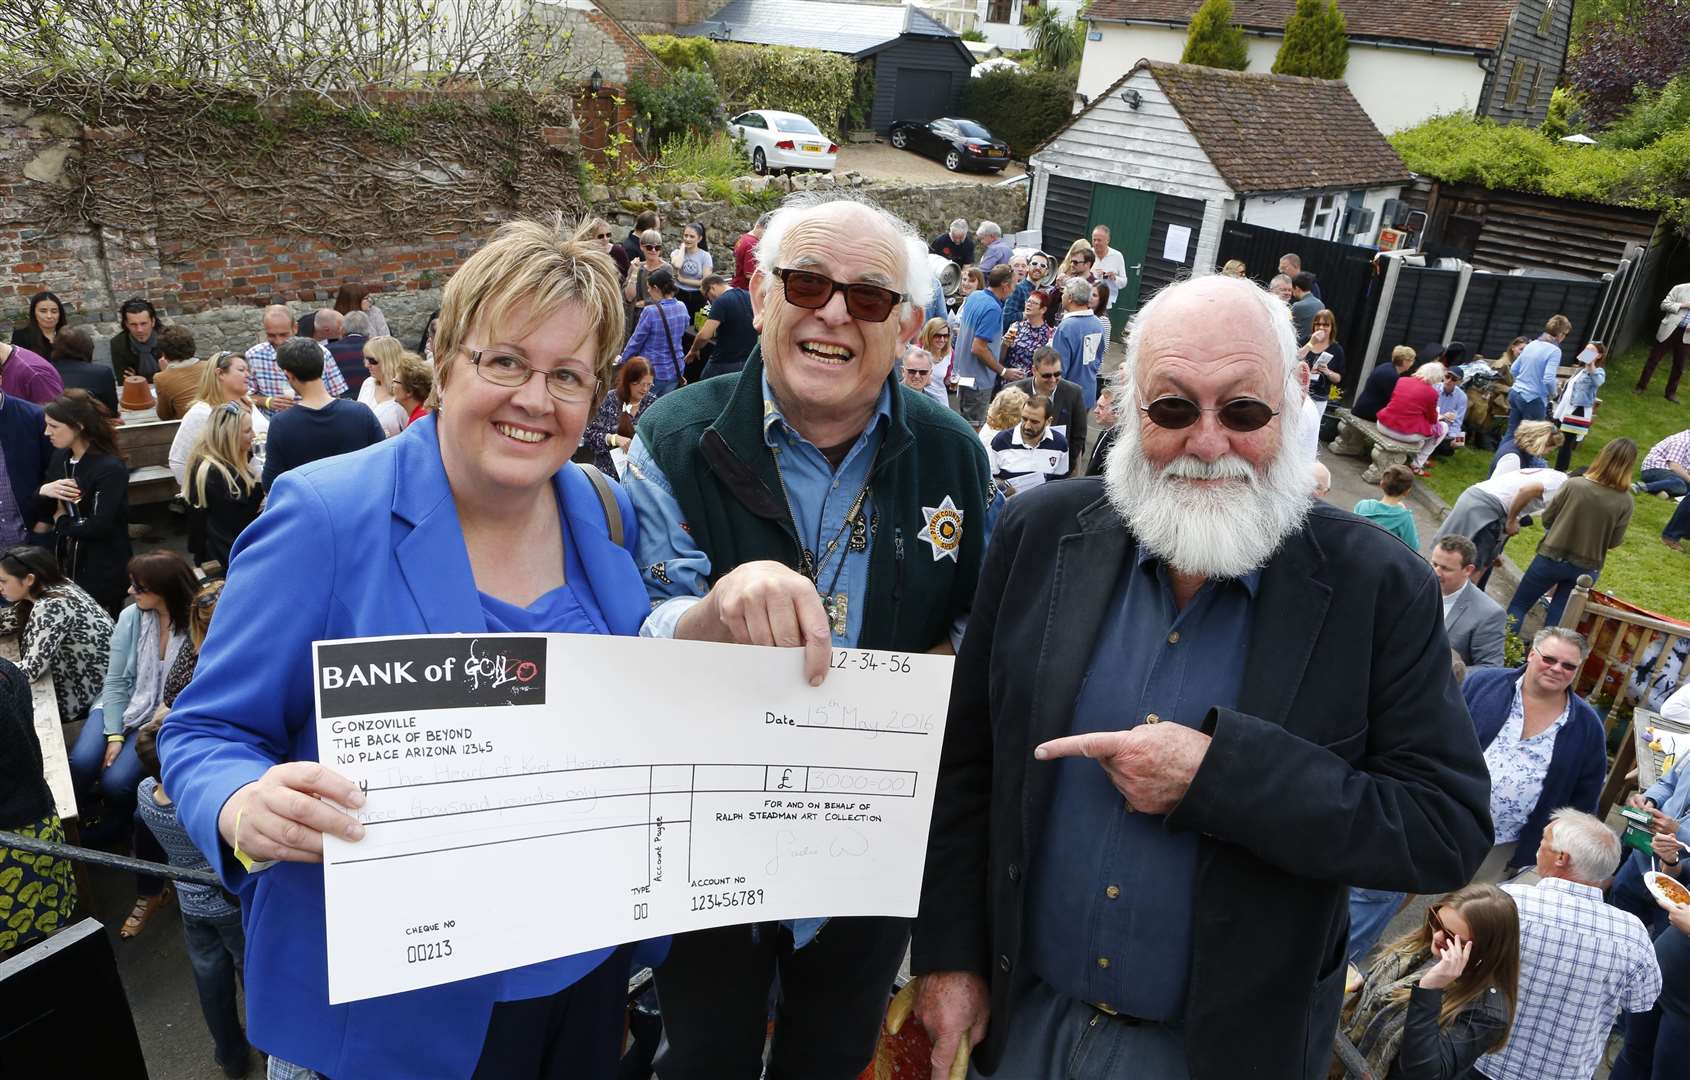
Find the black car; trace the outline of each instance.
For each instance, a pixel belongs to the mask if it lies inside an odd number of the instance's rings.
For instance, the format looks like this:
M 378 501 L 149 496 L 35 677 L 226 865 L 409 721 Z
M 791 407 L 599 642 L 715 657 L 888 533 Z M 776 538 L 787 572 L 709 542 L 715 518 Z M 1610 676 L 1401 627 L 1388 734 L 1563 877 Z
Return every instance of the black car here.
M 966 169 L 1000 172 L 1009 164 L 1009 147 L 1007 143 L 993 137 L 985 127 L 971 120 L 947 117 L 926 121 L 895 121 L 891 127 L 890 140 L 894 147 L 911 150 L 940 161 L 951 171 Z

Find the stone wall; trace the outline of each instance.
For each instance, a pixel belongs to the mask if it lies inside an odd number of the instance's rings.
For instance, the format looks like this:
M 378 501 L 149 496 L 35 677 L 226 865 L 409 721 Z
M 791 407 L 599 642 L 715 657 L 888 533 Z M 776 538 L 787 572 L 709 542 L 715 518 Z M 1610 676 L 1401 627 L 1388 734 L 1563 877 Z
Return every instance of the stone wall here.
M 909 222 L 923 238 L 930 238 L 946 230 L 953 218 L 966 218 L 973 228 L 982 220 L 995 220 L 1007 234 L 1026 229 L 1028 184 L 1005 186 L 961 182 L 937 185 L 902 184 L 868 180 L 849 172 L 835 176 L 747 177 L 732 181 L 736 188 L 753 195 L 762 194 L 771 205 L 787 191 L 845 189 L 864 195 Z M 730 249 L 734 240 L 753 225 L 762 210 L 755 204 L 739 206 L 706 197 L 693 185 L 663 185 L 657 188 L 635 188 L 613 194 L 602 188 L 589 189 L 587 196 L 595 211 L 626 231 L 640 210 L 656 209 L 663 219 L 665 235 L 677 234 L 682 225 L 692 221 L 705 225 L 712 253 Z

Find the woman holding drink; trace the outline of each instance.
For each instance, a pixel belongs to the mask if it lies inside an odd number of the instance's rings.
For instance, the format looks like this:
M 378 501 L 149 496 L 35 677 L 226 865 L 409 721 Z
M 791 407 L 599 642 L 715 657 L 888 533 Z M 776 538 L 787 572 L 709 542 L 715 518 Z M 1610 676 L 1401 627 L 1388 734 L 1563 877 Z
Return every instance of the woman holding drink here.
M 85 390 L 72 389 L 45 405 L 45 431 L 54 448 L 45 475 L 52 478 L 40 488 L 39 495 L 55 504 L 35 531 L 53 534 L 52 543 L 65 574 L 115 616 L 123 605 L 128 585 L 126 568 L 132 554 L 127 519 L 129 472 L 118 449 L 112 425 L 101 404 Z
M 569 462 L 608 381 L 622 333 L 622 302 L 614 266 L 599 244 L 568 240 L 560 222 L 507 223 L 453 275 L 445 291 L 434 343 L 439 408 L 379 445 L 283 474 L 271 491 L 267 510 L 236 541 L 215 628 L 158 741 L 164 784 L 176 800 L 180 820 L 246 912 L 248 1032 L 271 1055 L 271 1080 L 374 1078 L 607 1078 L 614 1076 L 622 1038 L 630 946 L 606 948 L 442 985 L 339 1005 L 328 1003 L 322 847 L 326 832 L 357 843 L 365 829 L 339 807 L 358 808 L 365 800 L 356 785 L 318 762 L 312 655 L 313 641 L 382 635 L 566 632 L 635 635 L 650 606 L 632 555 L 637 538 L 632 506 L 613 483 Z

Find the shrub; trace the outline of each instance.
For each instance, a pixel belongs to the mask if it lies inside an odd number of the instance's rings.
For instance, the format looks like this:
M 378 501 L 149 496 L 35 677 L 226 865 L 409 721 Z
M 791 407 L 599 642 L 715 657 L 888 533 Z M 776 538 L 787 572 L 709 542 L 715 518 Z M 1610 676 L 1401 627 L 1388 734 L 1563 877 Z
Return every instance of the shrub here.
M 961 97 L 961 109 L 963 114 L 986 124 L 995 135 L 1009 143 L 1013 156 L 1024 160 L 1038 144 L 1065 125 L 1070 118 L 1075 84 L 1072 72 L 1025 72 L 1005 67 L 968 80 Z
M 629 83 L 628 93 L 635 109 L 644 121 L 653 143 L 660 144 L 676 136 L 705 131 L 713 126 L 720 100 L 715 79 L 707 72 L 682 70 L 671 72 L 654 84 L 637 78 Z
M 1651 145 L 1677 130 L 1690 128 L 1690 70 L 1675 77 L 1657 92 L 1640 87 L 1636 100 L 1621 117 L 1608 127 L 1601 138 L 1603 143 L 1624 148 L 1640 148 Z
M 1347 67 L 1347 37 L 1345 20 L 1335 0 L 1296 0 L 1296 6 L 1286 25 L 1283 39 L 1271 69 L 1273 73 L 1329 79 L 1342 79 Z
M 718 130 L 703 134 L 690 133 L 672 136 L 663 142 L 657 160 L 674 182 L 728 180 L 750 173 L 750 163 L 741 146 L 724 131 Z
M 713 78 L 720 102 L 733 114 L 749 109 L 776 109 L 804 114 L 830 134 L 839 129 L 851 107 L 859 66 L 847 56 L 810 49 L 711 41 L 704 38 L 683 38 L 666 35 L 650 35 L 640 38 L 673 73 L 707 73 Z
M 1192 18 L 1181 62 L 1238 71 L 1246 70 L 1248 62 L 1247 47 L 1242 27 L 1233 23 L 1234 10 L 1231 0 L 1205 0 Z
M 985 43 L 988 40 L 984 32 L 976 28 L 964 31 L 959 35 L 962 40 Z
M 641 37 L 642 41 L 670 71 L 691 71 L 704 72 L 713 70 L 715 47 L 710 39 L 703 37 L 679 37 L 671 35 L 646 35 Z
M 1584 126 L 1582 113 L 1575 93 L 1565 86 L 1557 86 L 1552 92 L 1545 119 L 1539 129 L 1545 136 L 1557 140 L 1578 131 L 1582 131 Z
M 1634 0 L 1627 8 L 1615 12 L 1610 18 L 1588 25 L 1566 67 L 1565 82 L 1578 92 L 1590 121 L 1601 126 L 1617 118 L 1632 104 L 1636 88 L 1655 90 L 1665 86 L 1674 76 L 1690 67 L 1690 5 L 1676 0 Z

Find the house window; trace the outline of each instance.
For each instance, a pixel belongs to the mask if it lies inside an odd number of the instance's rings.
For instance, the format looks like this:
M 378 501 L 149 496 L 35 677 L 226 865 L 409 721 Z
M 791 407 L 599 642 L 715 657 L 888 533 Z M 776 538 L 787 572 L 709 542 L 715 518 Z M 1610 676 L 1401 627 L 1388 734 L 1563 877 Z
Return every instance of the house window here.
M 990 23 L 1008 23 L 1011 16 L 1012 0 L 989 0 L 986 17 L 986 21 Z
M 1333 222 L 1337 213 L 1336 196 L 1332 194 L 1306 197 L 1299 231 L 1305 235 L 1321 238 L 1327 238 L 1331 235 Z
M 1522 61 L 1515 59 L 1512 64 L 1508 78 L 1505 100 L 1505 105 L 1511 106 L 1515 104 L 1519 95 Z
M 1524 106 L 1529 110 L 1537 99 L 1538 91 L 1542 76 L 1542 65 L 1536 65 L 1533 69 L 1528 90 L 1525 96 Z
M 1551 31 L 1553 24 L 1556 4 L 1556 0 L 1547 0 L 1543 13 L 1537 26 L 1537 34 L 1542 35 L 1548 35 Z

